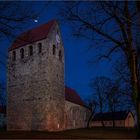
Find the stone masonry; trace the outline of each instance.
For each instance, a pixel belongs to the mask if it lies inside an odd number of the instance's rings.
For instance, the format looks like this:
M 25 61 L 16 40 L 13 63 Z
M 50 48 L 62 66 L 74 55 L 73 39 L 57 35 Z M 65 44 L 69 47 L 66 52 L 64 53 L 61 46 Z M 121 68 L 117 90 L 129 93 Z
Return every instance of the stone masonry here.
M 60 131 L 66 129 L 72 129 L 86 127 L 87 123 L 87 117 L 90 112 L 86 107 L 78 95 L 74 90 L 69 88 L 65 88 L 64 81 L 64 50 L 61 36 L 58 24 L 55 19 L 45 24 L 21 34 L 13 43 L 9 50 L 8 67 L 8 71 L 7 75 L 8 79 L 7 90 L 8 93 L 7 98 L 7 130 L 24 130 L 28 131 L 32 130 L 41 131 Z
M 87 123 L 89 114 L 90 112 L 88 108 L 87 110 L 87 108 L 77 104 L 72 103 L 72 102 L 67 101 L 65 102 L 65 106 L 66 116 L 65 114 L 66 120 L 65 118 L 66 122 L 65 125 L 66 129 L 72 129 L 83 128 L 87 127 Z
M 8 88 L 7 86 L 8 91 L 7 112 L 7 130 L 41 130 L 56 131 L 65 129 L 64 116 L 65 97 L 64 90 L 64 50 L 59 29 L 57 21 L 50 21 L 50 28 L 47 37 L 40 40 L 36 40 L 28 44 L 25 39 L 25 45 L 12 49 L 13 45 L 9 51 L 8 68 Z M 22 47 L 24 50 L 24 58 L 21 58 L 21 51 Z M 59 44 L 56 39 L 56 34 L 58 34 L 60 38 Z M 38 52 L 38 46 L 41 42 L 41 53 Z M 32 51 L 33 49 L 32 56 L 29 52 L 29 47 L 32 46 Z M 16 60 L 13 61 L 13 56 L 16 51 Z M 21 37 L 18 42 L 23 41 L 23 37 Z M 28 34 L 30 37 L 30 30 Z M 41 31 L 42 27 L 39 27 Z

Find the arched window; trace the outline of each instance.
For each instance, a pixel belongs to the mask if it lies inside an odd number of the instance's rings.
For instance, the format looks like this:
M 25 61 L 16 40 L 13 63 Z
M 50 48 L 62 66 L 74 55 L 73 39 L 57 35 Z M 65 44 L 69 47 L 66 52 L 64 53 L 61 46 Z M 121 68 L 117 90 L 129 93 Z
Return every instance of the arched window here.
M 33 54 L 33 46 L 29 46 L 29 55 L 32 56 Z
M 22 60 L 24 57 L 24 49 L 22 47 L 20 50 L 20 56 Z
M 53 55 L 55 55 L 55 51 L 56 49 L 55 45 L 53 45 Z
M 38 43 L 38 53 L 41 53 L 42 51 L 42 43 Z
M 15 61 L 16 59 L 16 51 L 13 51 L 12 56 L 12 60 Z
M 60 49 L 59 52 L 59 60 L 62 60 L 62 54 Z

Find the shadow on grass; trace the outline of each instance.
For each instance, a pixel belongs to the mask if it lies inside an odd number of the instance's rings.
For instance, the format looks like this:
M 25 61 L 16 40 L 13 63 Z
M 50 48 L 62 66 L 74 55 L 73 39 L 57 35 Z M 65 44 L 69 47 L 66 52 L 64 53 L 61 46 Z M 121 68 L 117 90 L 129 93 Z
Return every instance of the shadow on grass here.
M 137 132 L 137 130 L 135 129 L 116 128 L 115 128 L 83 128 L 79 129 L 68 130 L 57 132 L 38 131 L 11 131 L 1 130 L 0 133 L 0 139 L 28 139 L 26 138 L 31 139 L 82 139 L 80 138 L 87 139 L 104 139 L 102 138 L 110 139 L 108 138 L 115 139 L 132 139 L 136 138 Z

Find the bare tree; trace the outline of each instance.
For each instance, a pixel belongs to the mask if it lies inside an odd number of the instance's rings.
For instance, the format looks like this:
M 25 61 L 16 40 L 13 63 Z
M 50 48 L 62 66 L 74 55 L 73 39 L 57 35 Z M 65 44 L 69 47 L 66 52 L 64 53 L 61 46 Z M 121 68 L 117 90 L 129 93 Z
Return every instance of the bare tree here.
M 93 99 L 95 99 L 92 101 L 96 100 L 96 104 L 98 107 L 100 113 L 102 114 L 107 108 L 108 101 L 107 97 L 108 89 L 109 89 L 111 84 L 111 80 L 109 78 L 105 77 L 97 77 L 93 80 L 91 80 L 90 86 L 93 90 L 94 91 L 93 95 Z M 102 119 L 102 124 L 103 128 L 105 126 L 103 120 Z
M 18 34 L 34 22 L 34 20 L 40 16 L 41 12 L 43 12 L 42 9 L 46 7 L 47 10 L 47 5 L 49 5 L 49 2 L 46 2 L 44 5 L 44 7 L 41 7 L 37 9 L 35 9 L 36 3 L 27 2 L 19 1 L 1 1 L 0 4 L 0 41 L 4 40 L 2 39 L 7 39 L 11 41 L 12 40 L 16 38 Z M 2 60 L 0 60 L 0 64 L 5 65 Z M 0 55 L 3 55 L 4 57 L 8 57 L 2 53 L 0 53 Z
M 115 127 L 115 118 L 114 113 L 117 111 L 124 110 L 128 109 L 129 105 L 131 102 L 125 94 L 123 94 L 122 88 L 118 80 L 116 81 L 111 79 L 107 77 L 96 77 L 96 78 L 92 80 L 90 86 L 93 90 L 93 96 L 94 97 L 90 98 L 90 103 L 95 103 L 96 100 L 96 109 L 97 107 L 99 111 L 98 112 L 102 113 L 107 111 L 112 113 L 112 117 L 113 127 Z M 104 126 L 104 123 L 102 119 L 102 126 Z M 94 112 L 95 114 L 95 110 L 94 108 Z M 125 106 L 124 104 L 125 101 Z
M 112 117 L 113 127 L 115 127 L 115 118 L 114 114 L 118 109 L 119 111 L 119 106 L 123 107 L 122 106 L 123 96 L 120 92 L 120 90 L 119 83 L 116 81 L 112 81 L 111 79 L 110 85 L 111 86 L 106 88 L 108 88 L 107 93 L 107 97 L 106 95 L 108 103 L 108 108 L 109 112 L 113 113 L 112 114 Z
M 131 108 L 133 110 L 135 109 L 136 110 L 134 103 L 134 98 L 132 92 L 132 88 L 131 81 L 130 72 L 127 64 L 125 58 L 121 57 L 121 59 L 117 60 L 113 66 L 113 74 L 116 79 L 116 81 L 119 81 L 120 88 L 120 92 L 119 93 L 123 95 L 124 98 L 126 98 L 125 101 L 125 105 L 127 105 L 126 109 L 127 108 Z
M 26 24 L 26 27 L 28 22 L 29 24 L 29 21 L 33 21 L 37 16 L 37 12 L 34 11 L 33 8 L 30 3 L 21 2 L 15 1 L 17 2 L 3 1 L 1 2 L 0 3 L 0 34 L 0 38 L 7 37 L 9 40 L 11 36 L 12 37 L 16 38 L 15 37 L 17 34 L 17 32 L 22 30 L 25 26 Z
M 139 104 L 140 100 L 139 93 L 140 90 L 139 81 L 138 60 L 139 54 L 136 48 L 135 44 L 135 40 L 134 31 L 138 25 L 136 23 L 136 17 L 138 13 L 136 6 L 137 3 L 134 1 L 102 1 L 96 2 L 91 1 L 87 2 L 82 2 L 66 3 L 68 4 L 63 10 L 61 14 L 62 14 L 64 18 L 70 21 L 75 24 L 76 30 L 76 35 L 89 38 L 93 41 L 98 39 L 99 40 L 105 43 L 97 47 L 102 48 L 106 47 L 105 48 L 104 51 L 100 51 L 105 53 L 106 54 L 101 54 L 98 58 L 99 61 L 103 58 L 110 58 L 113 53 L 117 51 L 122 53 L 126 58 L 128 67 L 130 71 L 130 76 L 131 80 L 132 90 L 133 97 L 137 112 L 138 120 L 138 127 L 140 127 L 140 109 Z M 106 41 L 106 46 L 105 44 Z
M 91 122 L 95 113 L 97 105 L 97 101 L 93 99 L 89 98 L 87 101 L 87 105 L 91 111 L 91 112 L 88 118 L 87 124 L 87 128 L 89 128 Z

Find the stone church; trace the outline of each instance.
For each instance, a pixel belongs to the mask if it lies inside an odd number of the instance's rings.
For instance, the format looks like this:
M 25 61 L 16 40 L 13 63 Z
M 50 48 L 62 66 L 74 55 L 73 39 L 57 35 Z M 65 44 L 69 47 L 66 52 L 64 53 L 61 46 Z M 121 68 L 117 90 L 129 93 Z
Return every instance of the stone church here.
M 9 49 L 8 56 L 9 54 L 8 63 L 8 75 L 7 73 L 8 80 L 7 91 L 8 89 L 7 102 L 7 130 L 21 130 L 58 131 L 69 129 L 81 128 L 86 127 L 88 117 L 90 110 L 86 107 L 76 91 L 70 88 L 65 86 L 64 79 L 64 51 L 63 44 L 59 27 L 57 20 L 52 20 L 47 23 L 23 33 L 16 38 L 12 45 Z

